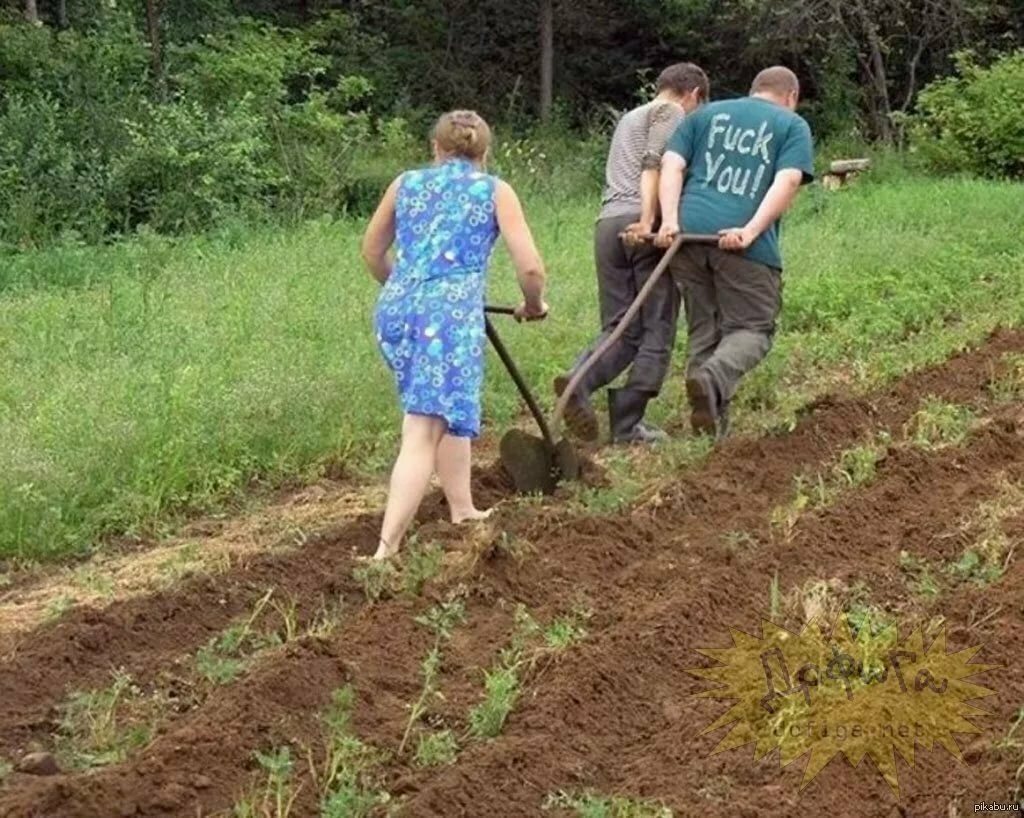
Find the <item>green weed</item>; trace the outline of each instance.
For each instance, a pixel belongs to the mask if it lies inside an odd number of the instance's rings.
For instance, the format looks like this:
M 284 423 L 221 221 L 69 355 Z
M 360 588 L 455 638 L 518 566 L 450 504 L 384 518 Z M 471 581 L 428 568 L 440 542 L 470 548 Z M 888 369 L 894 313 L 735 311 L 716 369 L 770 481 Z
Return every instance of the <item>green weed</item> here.
M 911 589 L 916 595 L 926 599 L 933 599 L 941 593 L 939 586 L 931 568 L 926 561 L 903 550 L 900 555 L 900 568 L 907 574 Z
M 90 594 L 105 598 L 113 597 L 114 591 L 114 584 L 111 577 L 90 566 L 85 566 L 76 571 L 74 578 L 75 584 L 81 587 Z
M 928 450 L 934 450 L 958 445 L 964 442 L 970 432 L 975 416 L 973 411 L 968 407 L 952 404 L 931 396 L 925 400 L 921 407 L 907 423 L 906 435 L 912 446 Z
M 1001 739 L 994 745 L 996 749 L 1004 750 L 1011 749 L 1020 749 L 1024 748 L 1024 741 L 1015 735 L 1024 723 L 1024 706 L 1022 706 L 1008 729 L 1007 735 Z
M 989 384 L 989 391 L 995 400 L 1002 403 L 1009 403 L 1018 401 L 1024 398 L 1024 354 L 1018 353 L 1007 353 L 1001 358 L 992 374 Z
M 393 594 L 399 586 L 400 574 L 391 561 L 371 561 L 357 565 L 353 570 L 352 578 L 361 585 L 366 598 L 369 602 L 374 603 Z
M 843 491 L 865 486 L 875 479 L 878 465 L 887 453 L 890 440 L 888 433 L 882 432 L 871 441 L 842 451 L 834 464 L 826 470 L 810 475 L 798 475 L 794 478 L 792 498 L 786 503 L 775 507 L 771 513 L 769 524 L 785 543 L 791 540 L 798 522 L 806 511 L 825 509 L 832 506 Z
M 638 497 L 641 485 L 632 481 L 628 483 L 616 484 L 609 487 L 596 487 L 588 486 L 580 490 L 579 497 L 580 503 L 587 513 L 593 514 L 608 515 L 617 513 L 628 507 Z
M 578 818 L 673 818 L 674 814 L 672 810 L 665 806 L 637 799 L 630 799 L 618 796 L 602 796 L 594 793 L 572 794 L 563 792 L 548 795 L 542 807 L 544 810 L 559 809 L 573 811 Z
M 971 581 L 979 585 L 988 585 L 998 580 L 1004 573 L 1002 565 L 989 563 L 978 551 L 968 549 L 956 562 L 949 566 L 949 571 L 955 579 L 962 581 Z
M 522 693 L 522 673 L 544 657 L 560 654 L 586 637 L 585 621 L 593 614 L 588 607 L 578 603 L 569 615 L 557 618 L 547 627 L 542 627 L 523 605 L 518 605 L 515 610 L 513 635 L 508 645 L 501 650 L 496 665 L 484 673 L 484 699 L 469 712 L 469 735 L 479 739 L 494 738 L 499 734 Z
M 450 730 L 422 734 L 418 737 L 414 763 L 419 767 L 430 768 L 446 766 L 453 764 L 457 758 L 458 750 L 457 740 Z
M 741 553 L 755 549 L 759 544 L 756 538 L 750 532 L 739 530 L 734 530 L 726 533 L 722 538 L 724 543 L 728 549 L 734 552 Z
M 860 638 L 862 633 L 865 639 L 871 639 L 888 630 L 895 624 L 895 620 L 880 607 L 870 602 L 866 590 L 862 585 L 853 590 L 849 604 L 845 612 L 847 620 L 855 637 Z
M 264 776 L 264 782 L 256 793 L 236 804 L 234 810 L 234 818 L 288 818 L 291 814 L 300 790 L 293 785 L 294 762 L 289 747 L 280 747 L 268 754 L 257 751 L 254 754 Z
M 532 545 L 525 539 L 511 535 L 507 531 L 502 531 L 494 544 L 496 553 L 507 556 L 518 564 L 522 564 L 534 550 Z
M 443 548 L 435 543 L 425 543 L 411 542 L 407 548 L 402 567 L 402 581 L 406 594 L 413 596 L 419 596 L 428 582 L 439 574 L 444 554 Z
M 196 669 L 200 676 L 215 685 L 224 685 L 234 682 L 246 668 L 249 657 L 261 650 L 281 643 L 281 638 L 277 633 L 265 634 L 255 630 L 255 624 L 271 601 L 273 588 L 257 602 L 251 615 L 246 621 L 233 625 L 211 640 L 197 652 L 195 662 Z
M 202 551 L 198 543 L 187 543 L 176 550 L 174 554 L 160 563 L 157 569 L 162 583 L 165 587 L 170 586 L 195 573 L 202 560 Z
M 561 652 L 583 641 L 587 635 L 587 631 L 577 616 L 559 618 L 552 622 L 544 631 L 543 637 L 545 646 L 553 651 Z
M 10 762 L 0 757 L 0 784 L 2 784 L 10 775 L 13 771 L 14 767 Z
M 57 752 L 67 768 L 88 769 L 122 762 L 134 751 L 140 749 L 149 743 L 153 732 L 153 714 L 147 713 L 141 692 L 133 683 L 131 677 L 123 671 L 116 671 L 112 685 L 102 689 L 74 693 L 60 708 L 60 721 L 55 741 Z
M 500 666 L 491 670 L 485 671 L 484 692 L 484 700 L 472 709 L 469 715 L 470 734 L 476 738 L 493 738 L 500 734 L 507 718 L 514 708 L 521 692 L 519 675 L 516 666 Z
M 69 611 L 73 608 L 76 602 L 75 598 L 66 594 L 62 594 L 54 598 L 47 604 L 45 615 L 47 621 L 51 622 L 59 620 Z
M 889 440 L 888 435 L 881 435 L 876 443 L 861 445 L 842 451 L 839 462 L 833 471 L 834 482 L 853 488 L 860 487 L 870 484 L 875 478 L 878 464 L 885 456 Z
M 292 598 L 285 602 L 281 602 L 274 599 L 271 603 L 273 608 L 279 615 L 281 619 L 283 631 L 282 638 L 285 643 L 293 641 L 300 636 L 298 621 L 297 604 L 296 600 Z
M 321 795 L 321 815 L 325 818 L 367 818 L 376 808 L 389 802 L 390 795 L 377 785 L 376 770 L 386 760 L 383 754 L 366 744 L 356 736 L 352 727 L 352 712 L 355 701 L 355 692 L 349 685 L 333 692 L 330 706 L 322 717 L 326 730 L 326 743 L 323 766 L 318 769 L 310 756 L 310 769 Z
M 774 622 L 780 622 L 782 611 L 782 597 L 778 572 L 776 571 L 769 584 L 769 599 L 770 619 Z
M 453 629 L 465 620 L 465 613 L 463 603 L 457 599 L 432 607 L 425 615 L 416 618 L 416 622 L 426 627 L 434 634 L 434 642 L 423 661 L 421 667 L 423 683 L 419 697 L 410 710 L 410 716 L 398 750 L 399 756 L 403 753 L 414 728 L 429 711 L 432 699 L 440 697 L 438 683 L 439 671 L 442 658 L 442 646 L 451 636 Z
M 961 556 L 948 567 L 949 573 L 958 581 L 971 581 L 981 585 L 988 585 L 998 580 L 1006 571 L 1013 556 L 1015 545 L 1003 529 L 1006 521 L 1024 512 L 1024 487 L 1001 476 L 998 480 L 995 495 L 981 503 L 961 523 L 956 533 L 967 542 L 968 546 Z
M 325 600 L 307 630 L 307 634 L 315 638 L 326 639 L 335 631 L 340 624 L 343 610 L 343 603 L 341 599 L 332 603 Z

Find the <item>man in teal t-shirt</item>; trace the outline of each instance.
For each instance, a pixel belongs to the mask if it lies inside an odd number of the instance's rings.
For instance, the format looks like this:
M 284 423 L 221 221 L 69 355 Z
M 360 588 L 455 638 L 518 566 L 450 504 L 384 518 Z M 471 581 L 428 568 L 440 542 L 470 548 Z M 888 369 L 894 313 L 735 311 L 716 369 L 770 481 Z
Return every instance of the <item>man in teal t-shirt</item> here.
M 685 118 L 669 142 L 663 158 L 660 186 L 662 223 L 657 242 L 666 247 L 680 231 L 720 235 L 718 246 L 684 244 L 673 259 L 671 270 L 682 293 L 688 327 L 689 347 L 686 385 L 694 431 L 723 437 L 728 427 L 728 405 L 742 377 L 762 360 L 770 349 L 781 304 L 782 262 L 779 245 L 779 219 L 792 203 L 800 187 L 813 179 L 813 147 L 809 126 L 795 111 L 799 96 L 798 78 L 787 68 L 776 66 L 762 71 L 754 81 L 749 97 L 712 103 Z

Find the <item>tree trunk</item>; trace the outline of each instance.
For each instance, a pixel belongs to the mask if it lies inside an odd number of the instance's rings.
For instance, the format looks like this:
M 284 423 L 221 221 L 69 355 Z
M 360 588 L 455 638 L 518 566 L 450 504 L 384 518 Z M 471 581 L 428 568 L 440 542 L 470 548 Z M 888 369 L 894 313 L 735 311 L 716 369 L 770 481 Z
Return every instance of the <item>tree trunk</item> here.
M 549 121 L 551 116 L 553 97 L 554 41 L 554 21 L 553 0 L 540 0 L 540 117 L 543 122 Z
M 161 94 L 163 87 L 162 52 L 158 0 L 146 0 L 146 13 L 147 33 L 150 47 L 151 67 L 155 86 Z
M 60 30 L 68 29 L 67 0 L 58 0 L 57 5 L 57 25 Z
M 37 0 L 26 0 L 24 15 L 28 22 L 34 25 L 40 25 L 41 22 L 38 11 Z
M 887 143 L 892 143 L 892 124 L 891 115 L 892 111 L 888 88 L 888 79 L 880 46 L 876 36 L 872 36 L 868 38 L 871 51 L 871 77 L 877 102 L 875 127 L 880 139 Z

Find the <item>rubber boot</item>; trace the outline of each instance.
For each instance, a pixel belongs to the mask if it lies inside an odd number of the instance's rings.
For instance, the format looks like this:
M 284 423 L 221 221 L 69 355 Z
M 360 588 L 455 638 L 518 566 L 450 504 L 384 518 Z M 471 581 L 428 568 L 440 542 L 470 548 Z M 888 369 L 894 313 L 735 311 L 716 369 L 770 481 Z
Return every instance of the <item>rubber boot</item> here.
M 613 443 L 635 443 L 656 444 L 666 441 L 669 437 L 665 432 L 647 424 L 642 420 L 647 405 L 653 396 L 651 393 L 632 389 L 608 389 L 608 406 L 611 437 Z
M 576 390 L 567 403 L 564 418 L 569 431 L 581 440 L 592 442 L 597 440 L 599 433 L 599 425 L 597 416 L 591 404 L 589 392 L 585 392 L 581 384 Z M 561 375 L 554 378 L 553 386 L 556 397 L 561 397 L 571 379 L 571 375 Z

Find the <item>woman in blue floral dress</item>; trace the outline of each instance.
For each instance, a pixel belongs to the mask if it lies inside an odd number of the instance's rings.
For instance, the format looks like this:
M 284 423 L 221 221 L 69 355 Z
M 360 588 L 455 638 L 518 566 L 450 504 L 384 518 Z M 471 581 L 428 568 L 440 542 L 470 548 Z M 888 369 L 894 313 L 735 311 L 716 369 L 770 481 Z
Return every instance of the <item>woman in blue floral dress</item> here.
M 453 522 L 480 519 L 488 513 L 475 508 L 470 490 L 470 440 L 479 435 L 485 337 L 483 310 L 487 269 L 494 244 L 500 234 L 513 258 L 524 300 L 515 313 L 520 320 L 542 319 L 548 310 L 543 298 L 545 273 L 516 194 L 509 185 L 483 172 L 492 136 L 486 122 L 472 111 L 455 111 L 441 116 L 433 132 L 434 167 L 402 173 L 388 188 L 363 237 L 363 256 L 373 274 L 383 286 L 375 316 L 377 339 L 386 362 L 395 374 L 404 413 L 401 450 L 392 473 L 389 494 L 376 559 L 394 557 L 436 470 L 446 496 Z

